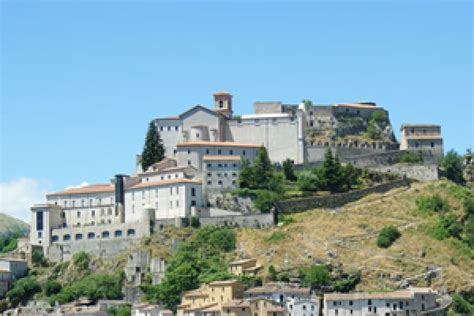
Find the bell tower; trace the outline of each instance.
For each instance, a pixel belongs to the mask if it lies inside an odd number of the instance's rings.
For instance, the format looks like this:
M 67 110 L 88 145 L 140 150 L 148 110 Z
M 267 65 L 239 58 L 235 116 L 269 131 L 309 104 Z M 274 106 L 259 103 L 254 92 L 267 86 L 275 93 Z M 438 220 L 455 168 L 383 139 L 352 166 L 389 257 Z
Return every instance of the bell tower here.
M 233 114 L 232 107 L 232 96 L 230 93 L 223 91 L 219 91 L 215 93 L 214 94 L 214 111 L 219 113 L 226 117 L 227 119 L 231 119 Z

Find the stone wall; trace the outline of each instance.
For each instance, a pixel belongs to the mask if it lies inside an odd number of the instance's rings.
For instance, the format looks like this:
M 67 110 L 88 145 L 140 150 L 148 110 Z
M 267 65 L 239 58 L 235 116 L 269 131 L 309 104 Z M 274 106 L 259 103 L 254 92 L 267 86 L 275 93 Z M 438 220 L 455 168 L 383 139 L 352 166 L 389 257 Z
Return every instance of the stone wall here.
M 226 226 L 247 227 L 262 228 L 271 227 L 275 224 L 274 213 L 267 213 L 265 214 L 259 214 L 239 215 L 212 217 L 204 217 L 200 218 L 201 227 L 202 226 L 212 225 L 217 226 Z
M 55 243 L 48 247 L 46 255 L 50 261 L 55 262 L 66 261 L 71 259 L 73 254 L 82 251 L 84 251 L 92 255 L 104 258 L 113 258 L 119 253 L 127 249 L 133 245 L 140 243 L 140 239 L 136 238 L 135 239 L 129 238 L 120 238 L 122 239 L 108 240 L 89 240 L 73 241 L 66 243 Z
M 324 159 L 324 155 L 329 147 L 333 153 L 338 155 L 340 159 L 346 161 L 350 160 L 367 159 L 366 157 L 370 157 L 386 154 L 397 153 L 401 152 L 396 148 L 398 144 L 379 143 L 375 142 L 371 143 L 365 142 L 359 143 L 320 143 L 306 147 L 306 154 L 307 162 L 311 163 L 325 160 Z
M 381 193 L 386 192 L 394 188 L 401 187 L 407 185 L 407 181 L 402 179 L 389 182 L 365 189 L 353 191 L 345 193 L 335 194 L 327 196 L 301 198 L 285 200 L 277 202 L 276 207 L 277 213 L 287 213 L 300 212 L 316 208 L 334 208 L 341 207 L 346 204 L 357 200 L 371 193 Z
M 437 165 L 423 165 L 401 164 L 394 165 L 388 166 L 372 167 L 368 168 L 368 169 L 375 171 L 386 173 L 398 174 L 402 176 L 406 176 L 407 178 L 422 181 L 433 181 L 439 179 L 439 169 Z

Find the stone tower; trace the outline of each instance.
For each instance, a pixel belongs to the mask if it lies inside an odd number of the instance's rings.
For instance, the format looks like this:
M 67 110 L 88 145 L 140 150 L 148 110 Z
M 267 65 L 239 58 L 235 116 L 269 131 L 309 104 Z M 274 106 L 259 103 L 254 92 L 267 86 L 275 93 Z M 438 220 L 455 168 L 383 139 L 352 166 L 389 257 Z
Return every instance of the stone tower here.
M 219 113 L 226 117 L 227 119 L 231 119 L 233 114 L 232 107 L 232 96 L 230 93 L 223 91 L 219 91 L 215 93 L 214 94 L 214 111 Z

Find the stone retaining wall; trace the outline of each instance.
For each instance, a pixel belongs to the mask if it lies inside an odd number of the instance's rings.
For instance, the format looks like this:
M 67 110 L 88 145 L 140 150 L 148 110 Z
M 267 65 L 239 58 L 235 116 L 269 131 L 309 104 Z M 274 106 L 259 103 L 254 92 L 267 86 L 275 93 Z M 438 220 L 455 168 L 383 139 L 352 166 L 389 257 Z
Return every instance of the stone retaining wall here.
M 316 208 L 335 208 L 340 207 L 348 203 L 353 202 L 371 193 L 381 193 L 386 192 L 394 188 L 405 186 L 408 184 L 407 180 L 402 179 L 389 182 L 365 189 L 325 196 L 311 197 L 292 199 L 276 202 L 276 210 L 278 214 L 300 212 Z

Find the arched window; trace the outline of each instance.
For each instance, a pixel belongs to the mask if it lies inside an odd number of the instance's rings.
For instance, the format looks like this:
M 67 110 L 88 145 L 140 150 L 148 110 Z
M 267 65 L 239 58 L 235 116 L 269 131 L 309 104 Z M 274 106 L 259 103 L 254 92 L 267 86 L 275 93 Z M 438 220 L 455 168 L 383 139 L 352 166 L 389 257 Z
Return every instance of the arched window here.
M 95 233 L 91 232 L 89 232 L 87 236 L 88 239 L 95 239 Z
M 122 235 L 122 231 L 121 230 L 117 230 L 114 232 L 114 236 L 117 237 L 121 237 Z
M 69 236 L 71 235 L 67 234 L 63 236 L 63 240 L 65 241 L 69 241 L 71 237 Z
M 52 242 L 57 242 L 59 239 L 59 237 L 55 235 L 53 236 L 52 237 Z
M 75 239 L 78 240 L 82 240 L 83 236 L 82 233 L 79 233 L 75 235 Z
M 219 102 L 219 108 L 223 108 L 223 102 L 221 99 Z
M 128 229 L 127 232 L 127 236 L 134 236 L 135 234 L 135 230 L 133 229 Z
M 110 234 L 108 231 L 104 231 L 103 233 L 102 231 L 102 238 L 109 238 Z

